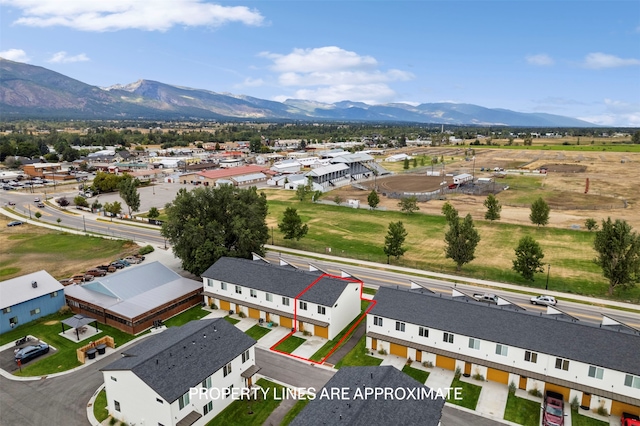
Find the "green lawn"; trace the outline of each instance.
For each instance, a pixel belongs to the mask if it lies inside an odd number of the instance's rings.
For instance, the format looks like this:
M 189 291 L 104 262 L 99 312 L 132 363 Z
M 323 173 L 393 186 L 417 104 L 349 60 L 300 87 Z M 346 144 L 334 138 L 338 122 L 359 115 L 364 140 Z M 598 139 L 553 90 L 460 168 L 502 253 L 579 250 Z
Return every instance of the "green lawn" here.
M 271 331 L 271 329 L 269 328 L 258 325 L 255 325 L 248 329 L 245 333 L 256 340 L 258 340 L 265 335 Z
M 335 337 L 331 340 L 326 343 L 315 353 L 308 359 L 319 362 L 332 350 L 345 335 L 350 329 L 361 317 L 364 312 L 368 306 L 370 302 L 368 301 L 361 300 L 361 314 L 357 317 L 349 324 Z M 349 339 L 345 339 L 345 340 L 342 344 L 346 343 Z M 362 321 L 366 321 L 363 318 Z
M 276 350 L 287 353 L 291 353 L 307 340 L 296 336 L 291 336 L 285 340 L 277 346 L 275 348 Z
M 94 402 L 93 409 L 94 415 L 99 422 L 103 421 L 109 417 L 107 406 L 107 401 L 105 388 L 99 392 Z
M 377 292 L 377 290 L 372 288 L 364 287 L 363 288 L 363 292 L 364 294 L 375 295 Z
M 429 376 L 430 373 L 423 370 L 414 368 L 408 365 L 405 365 L 402 370 L 405 373 L 419 382 L 423 384 L 424 384 Z
M 260 379 L 255 383 L 268 391 L 266 399 L 263 399 L 261 391 L 256 394 L 260 397 L 256 400 L 237 400 L 233 402 L 219 414 L 206 425 L 208 426 L 225 426 L 229 425 L 240 426 L 261 426 L 282 401 L 274 399 L 274 394 L 282 395 L 284 387 L 264 379 Z
M 341 360 L 335 365 L 336 370 L 344 366 L 379 366 L 383 360 L 369 355 L 369 351 L 366 348 L 366 335 L 363 335 L 354 348 Z
M 572 426 L 606 426 L 610 423 L 596 419 L 586 416 L 582 415 L 577 411 L 572 411 L 571 415 L 572 419 Z
M 454 379 L 451 385 L 452 388 L 461 388 L 461 395 L 462 399 L 458 400 L 454 399 L 447 399 L 447 403 L 448 402 L 473 410 L 475 410 L 477 405 L 478 400 L 482 387 L 477 385 L 461 381 L 461 380 L 454 378 Z
M 198 320 L 204 317 L 210 313 L 209 311 L 202 309 L 198 304 L 185 311 L 163 322 L 168 327 L 176 326 L 180 326 L 194 320 Z
M 240 320 L 233 318 L 229 316 L 225 316 L 224 319 L 226 320 L 233 325 L 234 325 L 240 322 Z
M 280 426 L 288 426 L 293 420 L 302 410 L 305 406 L 309 403 L 310 399 L 302 399 L 298 400 L 291 410 L 287 413 L 280 424 Z
M 538 426 L 540 423 L 541 407 L 539 402 L 534 401 L 518 397 L 513 394 L 509 394 L 508 397 L 505 412 L 504 419 L 509 421 L 527 426 Z

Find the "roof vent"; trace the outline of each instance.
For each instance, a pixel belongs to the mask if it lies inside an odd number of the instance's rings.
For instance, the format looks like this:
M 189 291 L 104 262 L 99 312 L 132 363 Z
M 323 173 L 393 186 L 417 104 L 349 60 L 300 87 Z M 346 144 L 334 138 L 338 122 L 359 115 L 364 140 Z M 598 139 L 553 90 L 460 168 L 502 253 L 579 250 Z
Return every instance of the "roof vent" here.
M 32 281 L 31 284 L 32 288 L 37 288 L 38 284 L 37 285 L 37 281 Z

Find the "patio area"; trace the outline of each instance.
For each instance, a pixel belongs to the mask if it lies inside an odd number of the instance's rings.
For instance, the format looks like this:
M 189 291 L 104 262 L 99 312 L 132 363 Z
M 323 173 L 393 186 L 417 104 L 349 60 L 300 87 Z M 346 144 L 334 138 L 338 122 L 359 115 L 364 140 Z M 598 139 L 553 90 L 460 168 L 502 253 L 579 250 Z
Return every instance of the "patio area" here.
M 57 334 L 73 342 L 79 342 L 95 336 L 101 333 L 102 331 L 98 329 L 97 324 L 98 324 L 96 319 L 79 315 L 75 315 L 72 317 L 61 321 L 62 328 L 62 332 Z M 65 329 L 65 325 L 70 328 Z

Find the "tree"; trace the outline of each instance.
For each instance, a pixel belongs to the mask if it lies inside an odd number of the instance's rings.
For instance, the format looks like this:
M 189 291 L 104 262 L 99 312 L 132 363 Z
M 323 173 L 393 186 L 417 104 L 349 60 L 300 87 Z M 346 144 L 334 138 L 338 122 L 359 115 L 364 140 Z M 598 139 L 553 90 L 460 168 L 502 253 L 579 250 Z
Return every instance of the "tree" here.
M 635 144 L 640 144 L 640 130 L 639 130 L 635 132 L 632 137 L 632 143 Z
M 595 219 L 591 218 L 589 218 L 585 220 L 585 227 L 586 227 L 588 231 L 597 231 L 598 229 L 598 225 Z
M 61 218 L 57 218 L 56 221 L 59 225 L 61 222 Z
M 448 223 L 451 223 L 458 220 L 458 216 L 459 218 L 458 212 L 449 202 L 445 202 L 441 210 L 446 219 Z
M 398 204 L 402 212 L 409 214 L 413 213 L 415 211 L 419 210 L 419 207 L 417 205 L 417 197 L 413 196 L 405 198 L 402 198 Z
M 111 222 L 114 216 L 120 215 L 122 211 L 122 207 L 120 202 L 116 201 L 115 201 L 111 203 L 105 203 L 104 206 L 104 211 L 111 214 Z
M 91 206 L 92 212 L 95 210 L 99 210 L 102 206 L 102 205 L 96 198 L 92 204 Z
M 42 216 L 42 215 L 39 211 L 35 213 L 36 220 L 37 219 L 39 220 Z
M 304 185 L 299 184 L 296 189 L 296 198 L 300 201 L 305 201 L 305 200 L 312 192 L 312 186 L 309 182 L 308 184 Z
M 75 197 L 73 201 L 76 206 L 81 207 L 88 207 L 89 205 L 86 199 L 86 198 L 83 197 L 79 195 Z
M 338 205 L 339 205 L 344 201 L 342 197 L 340 195 L 336 195 L 333 199 L 334 203 Z
M 386 254 L 388 259 L 387 263 L 389 263 L 390 256 L 394 256 L 396 260 L 405 253 L 407 249 L 403 245 L 408 234 L 402 222 L 390 222 L 388 229 L 388 233 L 385 237 L 384 253 Z
M 65 197 L 61 197 L 56 201 L 59 206 L 64 208 L 70 204 L 69 200 Z
M 488 209 L 485 213 L 485 219 L 492 221 L 495 220 L 499 220 L 500 218 L 501 207 L 500 203 L 493 194 L 489 194 L 484 202 L 484 206 Z
M 159 210 L 155 207 L 151 207 L 148 212 L 146 216 L 150 219 L 154 219 L 160 216 L 160 214 Z
M 471 215 L 469 213 L 461 222 L 457 217 L 457 212 L 454 208 L 455 214 L 449 222 L 449 228 L 445 236 L 445 241 L 446 245 L 445 252 L 446 258 L 450 258 L 457 264 L 457 271 L 461 270 L 462 265 L 471 262 L 475 257 L 475 249 L 480 240 L 480 236 L 475 228 Z
M 302 220 L 298 214 L 296 208 L 288 207 L 285 211 L 282 221 L 278 223 L 278 227 L 284 235 L 284 239 L 294 239 L 299 240 L 307 234 L 308 230 L 308 224 L 302 224 Z
M 133 211 L 138 211 L 140 207 L 140 196 L 138 192 L 137 187 L 138 181 L 131 178 L 129 178 L 121 181 L 119 185 L 119 194 L 128 207 L 128 213 L 130 217 Z
M 541 225 L 547 225 L 549 221 L 549 215 L 550 209 L 547 203 L 540 197 L 532 203 L 531 208 L 531 212 L 529 217 L 532 223 L 537 225 L 538 227 Z
M 380 199 L 377 193 L 374 188 L 369 194 L 367 198 L 367 200 L 368 204 L 371 209 L 375 209 L 379 204 L 380 203 Z
M 413 168 L 417 167 L 418 164 L 417 159 L 418 158 L 414 158 L 413 161 Z
M 609 280 L 608 296 L 612 296 L 615 287 L 630 288 L 640 281 L 640 235 L 632 231 L 632 227 L 624 220 L 617 219 L 613 223 L 609 217 L 606 221 L 602 221 L 600 230 L 595 233 L 594 247 L 597 253 L 595 263 L 603 269 L 603 276 Z
M 408 170 L 409 168 L 409 159 L 407 156 L 404 160 L 403 164 L 403 168 L 404 170 Z
M 174 254 L 182 260 L 182 268 L 196 275 L 201 274 L 221 257 L 225 256 L 232 257 L 251 258 L 253 252 L 264 256 L 264 245 L 269 237 L 269 231 L 265 221 L 267 213 L 267 202 L 265 193 L 258 194 L 255 187 L 244 189 L 225 184 L 217 188 L 209 187 L 199 187 L 191 191 L 184 189 L 179 190 L 174 201 L 166 206 L 165 211 L 167 218 L 162 227 L 161 234 L 172 243 Z
M 519 241 L 519 243 L 515 250 L 516 259 L 512 261 L 513 265 L 512 269 L 520 274 L 524 278 L 530 281 L 534 281 L 534 274 L 537 272 L 544 272 L 542 259 L 545 258 L 541 248 L 536 240 L 530 236 L 524 236 Z

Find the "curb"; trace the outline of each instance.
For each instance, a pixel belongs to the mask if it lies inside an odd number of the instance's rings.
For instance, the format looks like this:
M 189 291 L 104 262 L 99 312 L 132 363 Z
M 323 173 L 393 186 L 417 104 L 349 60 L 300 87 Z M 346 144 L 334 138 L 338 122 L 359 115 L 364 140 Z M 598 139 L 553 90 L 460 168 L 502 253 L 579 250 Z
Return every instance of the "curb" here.
M 87 404 L 87 418 L 92 426 L 99 426 L 102 424 L 97 419 L 94 414 L 93 409 L 94 404 L 98 394 L 104 389 L 105 385 L 103 383 L 93 394 Z

